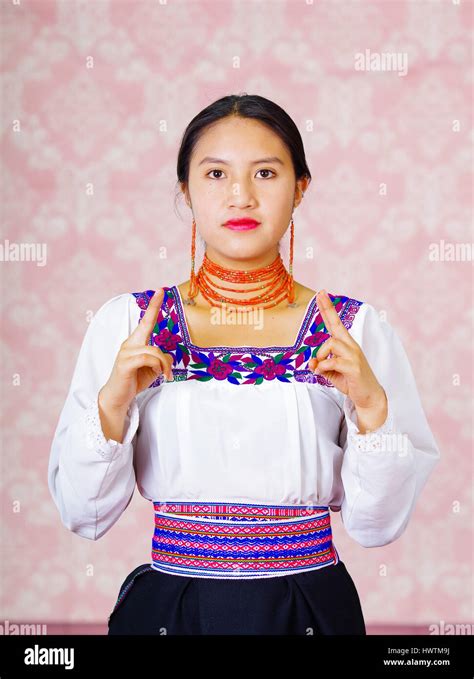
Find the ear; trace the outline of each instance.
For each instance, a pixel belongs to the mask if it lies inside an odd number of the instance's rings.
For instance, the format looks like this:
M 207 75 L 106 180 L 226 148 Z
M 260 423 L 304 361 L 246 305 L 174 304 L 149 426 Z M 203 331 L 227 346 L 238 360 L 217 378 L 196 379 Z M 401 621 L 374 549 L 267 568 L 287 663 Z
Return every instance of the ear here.
M 294 206 L 295 208 L 299 205 L 302 200 L 305 193 L 311 181 L 311 179 L 305 175 L 305 176 L 298 180 L 297 179 L 295 190 L 295 199 Z
M 191 208 L 191 202 L 190 200 L 189 193 L 187 185 L 183 182 L 181 182 L 180 185 L 182 193 L 183 193 L 186 204 Z

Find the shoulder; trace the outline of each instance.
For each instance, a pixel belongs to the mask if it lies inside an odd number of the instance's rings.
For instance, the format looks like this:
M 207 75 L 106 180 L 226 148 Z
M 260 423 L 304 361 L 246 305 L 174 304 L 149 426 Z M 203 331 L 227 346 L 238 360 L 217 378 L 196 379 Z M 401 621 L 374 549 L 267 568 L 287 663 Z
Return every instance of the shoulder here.
M 387 310 L 379 309 L 373 304 L 366 300 L 359 299 L 358 296 L 351 295 L 346 291 L 343 292 L 339 291 L 335 292 L 325 288 L 340 319 L 344 326 L 358 343 L 362 344 L 366 342 L 368 338 L 378 335 L 386 337 L 395 331 L 387 320 Z M 321 330 L 325 332 L 324 322 L 316 301 L 315 299 L 313 313 L 318 326 L 322 324 Z
M 87 325 L 87 329 L 84 335 L 81 352 L 93 352 L 90 354 L 99 358 L 96 360 L 107 361 L 110 356 L 115 356 L 121 343 L 129 336 L 138 323 L 138 316 L 139 310 L 136 304 L 132 293 L 121 293 L 106 299 L 92 315 Z
M 99 308 L 96 313 L 96 316 L 103 316 L 113 314 L 118 310 L 128 308 L 131 310 L 141 310 L 145 311 L 155 293 L 162 288 L 154 288 L 122 293 L 107 299 Z M 163 304 L 167 303 L 172 296 L 172 288 L 175 286 L 162 286 L 164 293 Z
M 384 343 L 396 341 L 398 337 L 396 331 L 388 319 L 389 311 L 367 301 L 345 294 L 340 293 L 338 294 L 327 291 L 343 324 L 361 347 L 366 347 L 370 345 L 380 349 Z
M 108 323 L 130 309 L 132 305 L 133 298 L 131 293 L 121 293 L 109 298 L 108 298 L 102 303 L 94 314 L 92 321 L 96 324 L 103 324 Z
M 115 356 L 122 342 L 127 339 L 136 328 L 144 314 L 150 300 L 156 290 L 140 290 L 142 291 L 123 292 L 106 299 L 91 316 L 83 339 L 82 352 L 93 352 L 101 361 L 104 357 Z M 168 325 L 170 315 L 174 320 L 175 312 L 169 314 L 164 311 L 164 306 L 169 298 L 165 295 L 157 320 L 161 328 Z M 171 288 L 166 287 L 166 292 Z
M 94 325 L 116 330 L 120 327 L 127 331 L 131 331 L 136 325 L 145 312 L 151 299 L 159 288 L 155 288 L 121 293 L 107 299 L 101 304 L 95 313 L 92 320 Z M 165 292 L 161 309 L 162 312 L 166 306 L 172 306 L 171 286 L 162 286 Z

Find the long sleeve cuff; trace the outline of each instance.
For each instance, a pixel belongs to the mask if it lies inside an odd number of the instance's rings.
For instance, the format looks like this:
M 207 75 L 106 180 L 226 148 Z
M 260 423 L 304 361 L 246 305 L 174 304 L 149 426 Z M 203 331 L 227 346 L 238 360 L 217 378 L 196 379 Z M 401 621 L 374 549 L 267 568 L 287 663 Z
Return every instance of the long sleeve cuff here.
M 353 447 L 357 450 L 362 451 L 374 451 L 386 449 L 388 441 L 387 437 L 396 434 L 396 428 L 391 400 L 387 398 L 388 413 L 384 423 L 374 430 L 363 434 L 359 433 L 358 426 L 357 412 L 353 401 L 346 395 L 343 404 L 343 409 L 347 425 L 347 434 Z
M 91 450 L 94 449 L 105 459 L 109 460 L 113 458 L 115 454 L 120 454 L 121 451 L 130 444 L 137 430 L 139 422 L 139 411 L 136 396 L 132 401 L 127 411 L 124 427 L 124 433 L 123 442 L 118 442 L 112 439 L 106 439 L 102 429 L 100 418 L 98 400 L 98 394 L 85 411 L 85 435 L 87 448 Z

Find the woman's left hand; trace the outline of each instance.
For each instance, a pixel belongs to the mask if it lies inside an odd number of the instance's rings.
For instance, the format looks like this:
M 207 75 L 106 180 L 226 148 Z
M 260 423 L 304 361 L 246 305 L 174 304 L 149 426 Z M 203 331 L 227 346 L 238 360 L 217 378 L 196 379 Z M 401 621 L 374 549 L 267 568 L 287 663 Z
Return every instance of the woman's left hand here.
M 312 358 L 308 363 L 309 369 L 324 376 L 341 392 L 349 397 L 353 402 L 357 412 L 359 424 L 359 429 L 376 429 L 386 421 L 388 407 L 386 393 L 374 374 L 361 348 L 346 329 L 325 290 L 321 290 L 317 296 L 318 307 L 328 332 L 331 336 L 320 347 L 316 358 Z

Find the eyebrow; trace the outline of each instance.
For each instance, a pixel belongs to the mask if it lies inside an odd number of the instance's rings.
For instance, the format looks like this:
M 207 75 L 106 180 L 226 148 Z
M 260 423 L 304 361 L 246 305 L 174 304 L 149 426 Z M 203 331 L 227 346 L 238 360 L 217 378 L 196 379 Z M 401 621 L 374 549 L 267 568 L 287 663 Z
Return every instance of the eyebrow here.
M 279 158 L 274 156 L 272 157 L 268 157 L 257 160 L 252 162 L 251 164 L 254 165 L 262 163 L 278 163 L 284 166 L 284 162 Z M 228 161 L 221 159 L 207 156 L 200 161 L 198 165 L 199 166 L 205 163 L 218 163 L 226 165 L 231 165 Z

